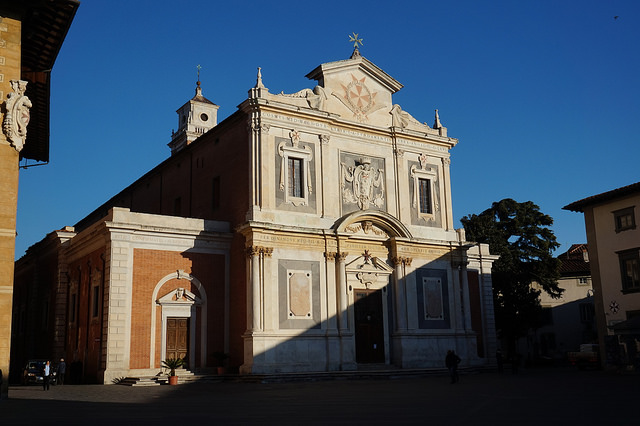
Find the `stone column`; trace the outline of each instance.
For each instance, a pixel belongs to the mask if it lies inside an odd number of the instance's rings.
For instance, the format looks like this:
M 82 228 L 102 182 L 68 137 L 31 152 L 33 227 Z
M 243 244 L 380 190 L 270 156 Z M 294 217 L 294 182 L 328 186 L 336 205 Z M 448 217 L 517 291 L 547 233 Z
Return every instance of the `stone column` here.
M 445 229 L 450 230 L 454 229 L 452 204 L 451 195 L 450 163 L 451 163 L 450 158 L 442 158 L 443 172 L 443 192 L 445 195 L 445 204 L 444 211 Z
M 335 262 L 336 256 L 336 252 L 325 252 L 326 263 L 327 291 L 327 330 L 336 330 L 338 326 L 337 312 L 339 304 L 338 300 L 339 296 L 339 291 L 336 290 L 336 267 Z
M 471 316 L 470 299 L 468 277 L 467 262 L 462 260 L 460 267 L 460 277 L 462 289 L 463 306 L 463 312 L 464 326 L 466 330 L 472 330 L 471 320 Z
M 345 260 L 348 254 L 349 253 L 343 252 L 336 254 L 338 275 L 337 279 L 338 283 L 338 304 L 339 308 L 338 319 L 339 319 L 338 324 L 340 330 L 344 331 L 348 330 L 348 324 L 347 320 L 348 316 L 348 303 L 346 269 Z
M 265 330 L 272 329 L 277 326 L 277 310 L 275 309 L 278 302 L 267 298 L 267 294 L 270 297 L 277 294 L 277 280 L 273 279 L 272 270 L 272 261 L 273 247 L 260 247 L 261 260 L 260 277 L 260 301 L 259 305 L 261 321 L 260 329 Z M 276 290 L 266 287 L 274 284 Z M 274 316 L 276 320 L 274 325 Z
M 454 291 L 453 292 L 454 314 L 455 326 L 454 328 L 459 330 L 464 328 L 464 319 L 463 312 L 464 310 L 462 292 L 463 294 L 462 285 L 460 271 L 460 260 L 452 260 L 451 264 L 452 269 L 453 287 Z M 455 251 L 451 251 L 451 256 L 456 256 Z
M 260 307 L 261 303 L 260 284 L 260 247 L 251 247 L 246 251 L 250 259 L 250 276 L 248 292 L 247 294 L 250 305 L 249 315 L 247 327 L 250 331 L 259 331 L 261 328 L 261 322 Z
M 395 316 L 396 326 L 396 330 L 407 330 L 406 304 L 405 286 L 404 277 L 404 258 L 400 257 L 394 257 L 392 260 L 395 266 L 394 283 Z

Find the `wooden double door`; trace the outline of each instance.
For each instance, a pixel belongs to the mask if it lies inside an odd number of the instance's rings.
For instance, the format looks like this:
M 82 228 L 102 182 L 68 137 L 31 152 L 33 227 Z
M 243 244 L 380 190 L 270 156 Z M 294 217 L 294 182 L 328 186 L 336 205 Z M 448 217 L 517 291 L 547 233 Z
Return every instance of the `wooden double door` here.
M 181 358 L 187 361 L 188 359 L 189 335 L 189 322 L 190 318 L 174 317 L 167 318 L 166 343 L 166 359 L 175 358 Z
M 385 363 L 384 319 L 382 301 L 382 290 L 361 290 L 355 289 L 354 294 L 355 302 L 354 306 L 355 328 L 356 352 L 356 363 Z

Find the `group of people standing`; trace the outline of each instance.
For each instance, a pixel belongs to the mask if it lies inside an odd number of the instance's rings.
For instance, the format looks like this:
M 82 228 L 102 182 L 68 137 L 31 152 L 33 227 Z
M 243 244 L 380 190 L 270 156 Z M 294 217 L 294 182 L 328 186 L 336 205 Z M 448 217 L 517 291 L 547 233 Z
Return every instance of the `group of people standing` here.
M 50 381 L 53 372 L 52 369 L 51 362 L 47 360 L 43 368 L 42 374 L 43 378 L 43 390 L 49 390 L 51 382 Z M 66 371 L 66 364 L 63 357 L 61 358 L 57 368 L 56 376 L 55 380 L 57 385 L 63 385 Z

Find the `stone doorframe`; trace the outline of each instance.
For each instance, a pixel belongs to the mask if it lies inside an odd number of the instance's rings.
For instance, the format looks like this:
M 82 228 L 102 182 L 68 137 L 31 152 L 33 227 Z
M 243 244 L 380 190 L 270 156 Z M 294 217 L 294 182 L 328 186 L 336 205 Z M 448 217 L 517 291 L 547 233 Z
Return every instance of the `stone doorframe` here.
M 390 360 L 390 342 L 391 334 L 389 328 L 389 323 L 388 292 L 391 286 L 390 278 L 394 272 L 392 268 L 379 258 L 371 256 L 367 254 L 356 258 L 347 264 L 345 266 L 349 312 L 349 322 L 354 333 L 355 331 L 354 304 L 355 306 L 354 293 L 354 289 L 378 290 L 382 291 L 382 308 L 384 334 L 384 344 L 385 364 L 389 364 Z
M 165 359 L 166 353 L 166 343 L 167 317 L 176 317 L 189 318 L 189 368 L 195 369 L 195 350 L 197 323 L 197 306 L 201 306 L 200 313 L 200 357 L 201 367 L 206 366 L 207 358 L 207 301 L 206 292 L 199 279 L 179 270 L 162 278 L 155 287 L 152 296 L 151 332 L 150 345 L 149 368 L 155 368 L 156 338 L 156 307 L 161 306 L 161 361 Z M 173 279 L 181 280 L 186 279 L 196 286 L 201 297 L 196 296 L 188 290 L 177 286 L 159 299 L 158 294 L 163 285 Z

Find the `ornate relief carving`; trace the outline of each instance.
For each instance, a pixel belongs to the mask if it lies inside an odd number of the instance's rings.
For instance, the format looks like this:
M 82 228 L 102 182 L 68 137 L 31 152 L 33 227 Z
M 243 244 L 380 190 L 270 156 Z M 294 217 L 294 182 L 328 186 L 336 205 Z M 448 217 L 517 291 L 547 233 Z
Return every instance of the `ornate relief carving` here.
M 260 247 L 254 246 L 246 248 L 246 253 L 249 258 L 260 254 Z
M 361 210 L 366 210 L 373 204 L 380 209 L 384 204 L 384 186 L 382 185 L 384 172 L 381 168 L 377 170 L 371 169 L 371 159 L 367 157 L 360 158 L 360 164 L 354 167 L 341 163 L 342 177 L 341 181 L 343 200 L 346 203 L 357 204 Z M 378 187 L 379 191 L 375 191 Z
M 394 266 L 402 266 L 400 265 L 410 266 L 412 262 L 412 258 L 406 257 L 393 257 L 392 260 Z
M 246 248 L 246 251 L 247 257 L 257 256 L 261 255 L 264 257 L 272 257 L 273 249 L 272 247 L 254 246 Z
M 324 254 L 326 259 L 331 261 L 335 261 L 337 253 L 335 252 L 325 252 Z
M 375 283 L 378 279 L 379 274 L 374 272 L 359 272 L 361 273 L 356 273 L 356 277 L 360 282 L 362 284 L 367 288 L 373 283 Z
M 261 122 L 260 118 L 256 117 L 255 117 L 249 120 L 248 128 L 248 131 L 258 132 L 262 132 L 263 133 L 268 134 L 270 129 L 270 125 L 269 124 L 265 124 Z
M 346 252 L 340 252 L 336 254 L 336 260 L 339 261 L 344 261 L 348 255 L 348 253 Z
M 399 104 L 394 104 L 390 112 L 392 116 L 392 126 L 404 129 L 412 125 L 422 128 L 431 129 L 426 123 L 421 123 L 410 114 L 402 109 Z
M 299 147 L 300 137 L 300 133 L 296 130 L 291 130 L 293 131 L 289 132 L 289 136 L 291 140 L 292 144 L 293 147 L 297 148 Z
M 330 136 L 325 134 L 320 134 L 319 137 L 321 144 L 325 144 L 324 145 L 328 144 L 330 140 Z
M 344 92 L 340 93 L 333 92 L 332 95 L 342 102 L 354 115 L 357 121 L 362 122 L 368 121 L 368 114 L 376 111 L 384 107 L 384 104 L 380 104 L 376 102 L 377 92 L 372 92 L 365 83 L 366 76 L 358 79 L 351 73 L 352 80 L 346 84 L 341 84 Z
M 310 108 L 316 110 L 324 110 L 324 106 L 325 102 L 328 98 L 324 88 L 318 85 L 313 88 L 313 90 L 306 88 L 292 94 L 286 94 L 282 91 L 279 96 L 295 98 L 304 98 L 307 102 Z
M 11 80 L 10 82 L 13 92 L 10 93 L 5 103 L 6 110 L 3 123 L 3 131 L 7 139 L 19 153 L 22 149 L 26 140 L 27 130 L 27 126 L 30 120 L 30 109 L 32 104 L 28 97 L 24 95 L 26 90 L 27 82 L 22 80 Z
M 371 234 L 383 237 L 388 238 L 388 234 L 383 230 L 376 226 L 370 221 L 362 221 L 364 222 L 356 223 L 352 224 L 345 227 L 345 231 L 355 234 L 361 233 L 367 235 Z

